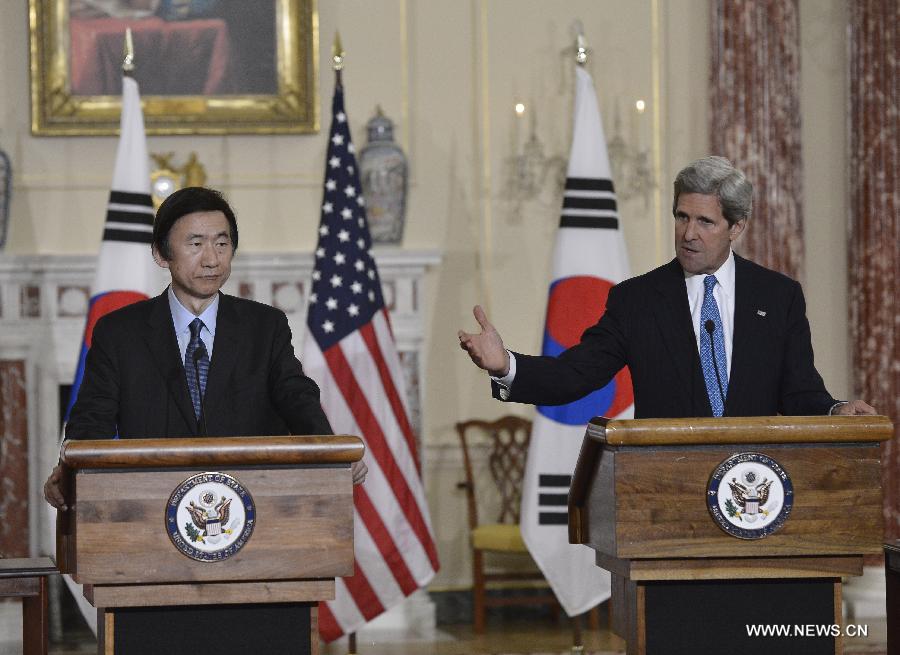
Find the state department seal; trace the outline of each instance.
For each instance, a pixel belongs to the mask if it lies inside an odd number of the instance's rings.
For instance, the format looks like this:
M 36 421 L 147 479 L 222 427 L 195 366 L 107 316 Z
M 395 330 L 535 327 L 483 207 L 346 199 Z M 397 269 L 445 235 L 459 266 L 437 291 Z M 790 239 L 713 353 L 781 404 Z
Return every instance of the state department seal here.
M 232 476 L 217 471 L 193 475 L 178 486 L 169 498 L 166 509 L 166 527 L 169 537 L 177 549 L 190 558 L 204 562 L 222 561 L 237 553 L 248 541 L 253 531 L 256 519 L 254 502 L 249 492 Z
M 786 471 L 773 459 L 761 453 L 747 452 L 736 454 L 723 461 L 714 471 L 709 481 L 707 492 L 708 509 L 718 526 L 730 535 L 743 539 L 758 539 L 768 536 L 782 527 L 791 511 L 794 499 L 792 482 Z

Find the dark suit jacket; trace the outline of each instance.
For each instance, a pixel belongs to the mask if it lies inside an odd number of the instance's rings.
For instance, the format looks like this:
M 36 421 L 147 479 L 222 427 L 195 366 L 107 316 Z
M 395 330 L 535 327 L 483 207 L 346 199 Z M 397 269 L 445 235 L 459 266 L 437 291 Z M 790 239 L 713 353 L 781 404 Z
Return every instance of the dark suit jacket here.
M 580 343 L 555 358 L 516 354 L 516 374 L 507 400 L 532 404 L 555 405 L 569 403 L 607 384 L 622 367 L 628 365 L 632 377 L 636 418 L 711 417 L 712 412 L 704 382 L 686 292 L 683 271 L 676 259 L 667 264 L 648 273 L 620 283 L 609 292 L 606 311 L 597 324 L 585 331 Z M 834 404 L 814 366 L 809 325 L 805 313 L 805 302 L 800 283 L 735 255 L 735 308 L 731 371 L 725 407 L 725 416 L 822 415 Z M 498 385 L 493 383 L 495 397 L 500 398 Z
M 101 318 L 94 328 L 91 347 L 88 353 L 83 381 L 66 429 L 66 437 L 76 439 L 111 438 L 118 432 L 121 438 L 194 436 L 200 433 L 188 389 L 184 366 L 181 360 L 166 292 L 156 298 L 124 307 Z M 204 400 L 208 436 L 259 436 L 289 434 L 329 434 L 333 433 L 321 406 L 316 382 L 305 376 L 291 346 L 291 334 L 285 315 L 277 309 L 256 302 L 220 294 L 216 333 Z

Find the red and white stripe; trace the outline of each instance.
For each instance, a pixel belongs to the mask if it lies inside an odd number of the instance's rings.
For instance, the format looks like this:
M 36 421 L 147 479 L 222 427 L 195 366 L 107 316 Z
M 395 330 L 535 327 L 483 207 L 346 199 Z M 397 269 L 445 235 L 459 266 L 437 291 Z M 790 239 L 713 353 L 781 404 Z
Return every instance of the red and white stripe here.
M 360 435 L 366 444 L 366 461 L 369 471 L 366 482 L 354 488 L 356 565 L 354 576 L 337 581 L 336 600 L 320 607 L 319 625 L 321 637 L 329 642 L 344 633 L 353 632 L 430 581 L 438 568 L 438 558 L 420 471 L 414 436 L 410 424 L 400 362 L 385 309 L 376 313 L 372 321 L 323 352 L 313 338 L 306 339 L 304 347 L 304 366 L 307 372 L 320 385 L 322 405 L 336 433 Z

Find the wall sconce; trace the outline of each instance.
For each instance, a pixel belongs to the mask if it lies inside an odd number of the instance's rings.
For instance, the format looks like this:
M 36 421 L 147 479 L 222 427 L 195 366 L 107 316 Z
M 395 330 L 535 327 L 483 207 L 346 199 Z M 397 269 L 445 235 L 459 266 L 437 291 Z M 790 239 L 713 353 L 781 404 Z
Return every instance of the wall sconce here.
M 646 108 L 644 100 L 637 100 L 630 120 L 631 126 L 630 143 L 626 142 L 622 134 L 621 121 L 618 106 L 616 106 L 613 137 L 608 141 L 608 153 L 614 179 L 619 183 L 616 187 L 617 198 L 624 201 L 639 196 L 644 198 L 645 206 L 649 206 L 650 196 L 656 186 L 649 163 L 650 153 L 649 149 L 640 149 L 639 124 Z
M 548 182 L 556 188 L 561 188 L 565 180 L 565 159 L 561 156 L 546 156 L 544 150 L 544 146 L 538 137 L 536 131 L 536 119 L 534 111 L 530 111 L 528 136 L 520 147 L 520 133 L 527 109 L 524 103 L 519 102 L 514 105 L 515 117 L 513 144 L 515 153 L 507 159 L 508 187 L 512 195 L 517 201 L 533 199 L 538 196 Z
M 204 186 L 207 178 L 205 168 L 198 158 L 195 152 L 191 152 L 187 161 L 182 167 L 176 167 L 171 163 L 174 153 L 149 153 L 158 168 L 151 172 L 151 197 L 155 209 L 159 208 L 160 204 L 173 192 L 182 188 L 190 186 Z

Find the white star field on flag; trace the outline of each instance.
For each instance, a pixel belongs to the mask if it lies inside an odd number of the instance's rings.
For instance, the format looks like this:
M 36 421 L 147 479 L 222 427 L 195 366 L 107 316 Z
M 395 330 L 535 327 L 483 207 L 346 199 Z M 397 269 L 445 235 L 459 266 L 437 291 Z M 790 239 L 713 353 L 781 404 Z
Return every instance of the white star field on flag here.
M 315 251 L 316 263 L 310 300 L 308 324 L 323 350 L 327 348 L 371 320 L 373 315 L 384 305 L 380 283 L 371 254 L 371 239 L 365 218 L 364 202 L 346 115 L 340 110 L 333 121 L 326 158 L 328 171 L 324 187 L 318 245 Z

